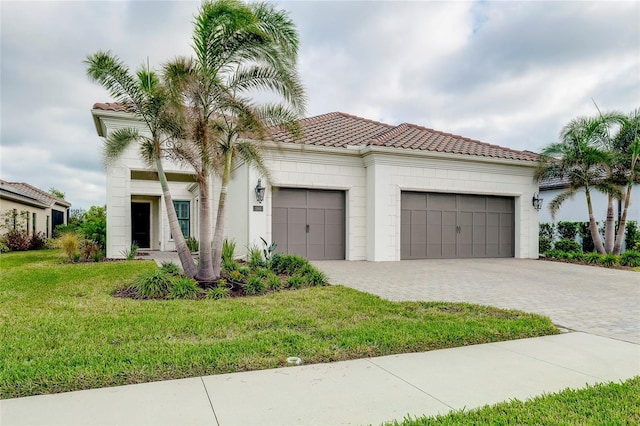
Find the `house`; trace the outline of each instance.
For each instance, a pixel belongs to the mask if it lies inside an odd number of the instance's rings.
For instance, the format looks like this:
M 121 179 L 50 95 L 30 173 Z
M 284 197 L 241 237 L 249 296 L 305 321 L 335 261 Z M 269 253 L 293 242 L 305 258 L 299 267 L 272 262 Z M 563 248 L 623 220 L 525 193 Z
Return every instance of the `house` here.
M 407 123 L 396 126 L 337 112 L 300 120 L 304 136 L 296 141 L 287 133 L 274 129 L 264 151 L 266 165 L 271 171 L 271 181 L 267 182 L 250 167 L 240 164 L 235 171 L 227 199 L 226 236 L 235 240 L 239 251 L 260 243 L 260 238 L 278 243 L 278 251 L 300 254 L 309 258 L 384 261 L 425 258 L 511 257 L 535 259 L 538 255 L 538 213 L 530 201 L 539 188 L 533 177 L 537 158 L 535 154 L 505 148 Z M 134 240 L 140 247 L 155 250 L 174 250 L 157 177 L 138 157 L 133 147 L 107 169 L 107 257 L 120 257 Z M 198 187 L 188 169 L 175 164 L 164 164 L 179 219 L 187 236 L 197 236 Z M 116 128 L 135 126 L 144 131 L 143 125 L 115 105 L 97 103 L 92 111 L 98 135 L 104 136 Z M 218 181 L 212 183 L 212 212 L 216 210 Z M 264 200 L 257 200 L 256 188 L 266 188 Z
M 23 182 L 8 182 L 0 179 L 0 234 L 22 227 L 30 235 L 41 232 L 46 237 L 51 237 L 56 226 L 68 223 L 68 217 L 71 204 L 65 200 L 61 199 L 50 193 Z
M 565 190 L 568 186 L 567 182 L 561 179 L 549 179 L 540 182 L 540 197 L 543 198 L 543 206 L 540 212 L 540 223 L 547 223 L 563 221 L 580 222 L 586 222 L 589 220 L 587 207 L 584 191 L 580 191 L 573 199 L 569 199 L 564 202 L 553 219 L 548 207 L 549 202 Z M 591 193 L 593 210 L 597 222 L 605 223 L 608 205 L 608 198 L 604 193 L 594 190 Z M 640 222 L 640 184 L 633 184 L 631 199 L 626 220 Z M 620 218 L 624 205 L 622 201 L 614 200 L 614 205 L 616 221 Z

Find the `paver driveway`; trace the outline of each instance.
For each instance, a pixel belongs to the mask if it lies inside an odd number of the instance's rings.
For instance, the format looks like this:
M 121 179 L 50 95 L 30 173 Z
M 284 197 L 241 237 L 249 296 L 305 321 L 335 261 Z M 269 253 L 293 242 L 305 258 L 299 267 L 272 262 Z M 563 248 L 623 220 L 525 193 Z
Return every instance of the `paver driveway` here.
M 393 262 L 378 262 L 318 261 L 314 263 L 330 277 L 331 284 L 340 284 L 397 301 L 442 301 L 465 302 L 517 309 L 549 316 L 555 324 L 574 330 L 640 343 L 640 273 L 635 272 L 528 259 L 448 259 L 444 260 L 416 260 Z

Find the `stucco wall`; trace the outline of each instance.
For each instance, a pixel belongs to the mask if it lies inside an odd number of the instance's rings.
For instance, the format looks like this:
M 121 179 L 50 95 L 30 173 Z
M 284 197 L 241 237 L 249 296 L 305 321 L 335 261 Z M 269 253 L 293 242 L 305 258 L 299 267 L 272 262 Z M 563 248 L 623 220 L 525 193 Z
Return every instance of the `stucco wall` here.
M 369 215 L 368 229 L 369 233 L 367 256 L 368 260 L 389 261 L 400 259 L 400 195 L 402 191 L 441 192 L 463 194 L 492 195 L 515 197 L 515 258 L 537 258 L 538 232 L 537 213 L 531 204 L 531 199 L 538 186 L 533 180 L 533 168 L 516 165 L 491 163 L 476 161 L 472 158 L 434 158 L 426 155 L 413 157 L 383 153 L 370 153 L 365 158 L 368 185 L 367 198 L 367 212 L 376 212 Z
M 49 216 L 49 228 L 51 227 L 51 213 L 50 209 L 46 209 L 30 206 L 7 199 L 0 199 L 0 234 L 4 234 L 12 230 L 13 231 L 12 222 L 9 223 L 9 228 L 6 227 L 5 218 L 10 218 L 12 209 L 15 209 L 19 216 L 24 211 L 28 212 L 29 217 L 28 221 L 29 227 L 27 231 L 30 235 L 33 233 L 32 220 L 34 212 L 36 214 L 35 233 L 41 232 L 47 237 L 47 216 Z M 25 220 L 18 219 L 18 223 L 26 224 Z M 51 237 L 51 228 L 48 232 L 49 237 Z

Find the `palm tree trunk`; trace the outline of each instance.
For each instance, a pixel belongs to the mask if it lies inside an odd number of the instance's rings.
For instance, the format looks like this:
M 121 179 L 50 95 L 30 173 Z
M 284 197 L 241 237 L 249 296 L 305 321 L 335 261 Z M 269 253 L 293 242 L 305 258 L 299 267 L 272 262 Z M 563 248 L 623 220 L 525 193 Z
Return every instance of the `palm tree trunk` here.
M 188 247 L 178 221 L 168 184 L 161 160 L 160 158 L 155 158 L 155 164 L 163 193 L 170 229 L 179 258 L 185 274 L 189 277 L 194 277 L 197 271 L 194 260 Z
M 224 233 L 226 200 L 228 185 L 230 179 L 232 162 L 232 148 L 225 154 L 225 163 L 222 178 L 221 188 L 214 236 L 213 245 L 213 269 L 215 277 L 219 278 L 221 273 L 222 251 Z
M 630 204 L 630 200 L 632 192 L 632 187 L 633 183 L 632 182 L 627 185 L 627 188 L 624 203 L 623 213 L 622 213 L 616 238 L 615 243 L 613 250 L 613 254 L 620 254 L 625 231 L 627 218 L 628 208 Z
M 211 239 L 211 212 L 209 192 L 209 175 L 204 173 L 200 173 L 198 179 L 200 187 L 199 220 L 200 256 L 198 271 L 196 275 L 196 279 L 201 282 L 211 282 L 218 278 L 214 273 L 211 260 L 211 252 L 212 248 Z
M 585 192 L 587 202 L 590 230 L 593 242 L 597 252 L 601 254 L 605 254 L 605 250 L 598 229 L 594 214 L 593 213 L 592 202 L 589 189 L 586 187 Z
M 612 253 L 614 246 L 615 228 L 614 205 L 614 199 L 612 195 L 608 195 L 608 203 L 606 219 L 605 226 L 605 238 L 604 247 L 606 253 Z

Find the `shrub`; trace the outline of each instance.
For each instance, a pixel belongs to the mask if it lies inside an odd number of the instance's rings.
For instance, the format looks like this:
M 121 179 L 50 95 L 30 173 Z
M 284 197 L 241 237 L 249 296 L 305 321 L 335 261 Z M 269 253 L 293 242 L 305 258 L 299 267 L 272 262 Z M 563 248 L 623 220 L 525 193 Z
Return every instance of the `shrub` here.
M 159 268 L 151 272 L 142 275 L 134 282 L 133 286 L 138 296 L 145 299 L 164 298 L 168 295 L 173 285 L 172 281 L 169 275 L 167 274 Z
M 589 226 L 589 222 L 578 222 L 578 232 L 582 240 L 582 251 L 586 253 L 594 251 L 595 247 L 591 234 Z
M 40 250 L 44 248 L 45 244 L 44 238 L 44 234 L 41 232 L 37 232 L 39 233 L 34 233 L 31 237 L 29 244 L 29 250 Z
M 234 240 L 229 240 L 225 238 L 223 241 L 222 250 L 221 256 L 223 261 L 226 260 L 233 261 L 235 257 L 235 252 L 236 244 Z
M 231 259 L 224 259 L 223 257 L 222 262 L 222 270 L 223 272 L 228 274 L 234 271 L 238 268 L 238 264 L 235 260 Z
M 209 289 L 206 293 L 206 297 L 210 299 L 220 299 L 224 298 L 229 297 L 230 290 L 227 286 L 226 280 L 220 279 L 216 287 Z
M 636 246 L 640 245 L 640 228 L 636 221 L 628 221 L 626 225 L 625 234 L 625 245 L 627 250 L 634 250 Z
M 550 238 L 544 237 L 540 237 L 539 240 L 539 253 L 544 253 L 552 249 L 552 241 Z
M 267 243 L 267 242 L 264 238 L 260 237 L 261 240 L 263 244 L 263 255 L 266 266 L 269 267 L 271 262 L 272 257 L 275 252 L 277 245 L 274 241 L 270 244 Z
M 55 227 L 53 231 L 53 237 L 57 239 L 67 233 L 80 233 L 80 231 L 79 226 L 71 224 L 60 224 Z
M 633 250 L 626 250 L 620 257 L 620 264 L 624 266 L 635 267 L 640 266 L 640 252 Z
M 290 277 L 287 283 L 287 286 L 292 289 L 298 289 L 304 286 L 304 280 L 299 276 L 295 275 Z
M 254 295 L 262 294 L 266 290 L 266 286 L 263 280 L 259 277 L 255 275 L 251 275 L 247 280 L 244 286 L 245 291 L 247 294 Z
M 62 234 L 58 239 L 59 246 L 63 251 L 67 257 L 69 261 L 75 261 L 79 260 L 80 256 L 79 249 L 80 251 L 81 240 L 80 236 L 74 232 L 67 232 Z
M 299 269 L 297 273 L 302 279 L 304 283 L 311 286 L 315 286 L 326 285 L 328 280 L 325 274 L 310 264 L 307 263 L 306 265 Z
M 53 238 L 45 238 L 44 241 L 44 249 L 50 250 L 58 248 L 58 246 L 56 240 Z
M 601 255 L 599 262 L 601 264 L 608 267 L 615 266 L 619 264 L 620 262 L 619 256 L 612 254 L 606 254 L 602 256 Z
M 569 252 L 567 258 L 568 260 L 583 261 L 584 261 L 585 257 L 585 254 L 580 251 L 576 251 L 574 252 Z
M 26 232 L 17 230 L 13 230 L 6 233 L 7 245 L 9 251 L 25 251 L 29 249 L 30 244 L 30 240 L 29 236 Z
M 556 250 L 560 250 L 566 252 L 570 252 L 581 251 L 581 247 L 580 244 L 573 240 L 567 239 L 563 239 L 556 242 L 555 241 L 554 248 Z
M 99 245 L 102 249 L 106 247 L 106 208 L 103 206 L 91 206 L 82 216 L 82 222 L 80 225 L 80 230 L 83 236 Z
M 83 262 L 93 261 L 97 261 L 101 260 L 101 252 L 102 254 L 101 248 L 98 243 L 90 240 L 86 240 L 81 247 L 81 255 L 80 260 Z
M 539 226 L 539 237 L 542 238 L 546 238 L 550 240 L 553 240 L 555 235 L 555 225 L 552 223 L 540 223 Z
M 575 222 L 559 221 L 557 225 L 557 231 L 561 239 L 575 240 L 578 233 L 579 223 Z
M 4 238 L 0 238 L 0 253 L 5 253 L 9 251 L 9 249 L 7 244 L 7 240 L 3 237 Z
M 185 240 L 187 246 L 191 253 L 192 252 L 197 252 L 199 249 L 199 243 L 194 237 L 190 237 Z
M 166 261 L 161 263 L 161 270 L 168 274 L 176 277 L 180 277 L 184 276 L 179 266 L 174 263 L 170 261 Z
M 283 284 L 280 278 L 274 273 L 270 271 L 269 272 L 266 278 L 267 287 L 272 290 L 278 290 L 282 288 Z
M 283 274 L 292 275 L 296 273 L 299 269 L 308 264 L 308 261 L 304 258 L 300 256 L 288 254 L 282 254 L 278 253 L 278 254 L 273 255 L 271 263 L 271 270 L 277 274 Z
M 171 285 L 169 291 L 169 297 L 173 299 L 196 299 L 200 293 L 200 289 L 196 281 L 190 278 L 184 277 L 180 277 L 171 281 Z
M 589 252 L 591 253 L 587 253 L 584 257 L 584 261 L 590 264 L 595 264 L 600 263 L 600 259 L 601 255 L 599 253 L 595 252 Z
M 253 268 L 263 267 L 267 265 L 264 260 L 262 251 L 259 247 L 255 246 L 251 246 L 249 249 L 247 260 L 248 265 Z

